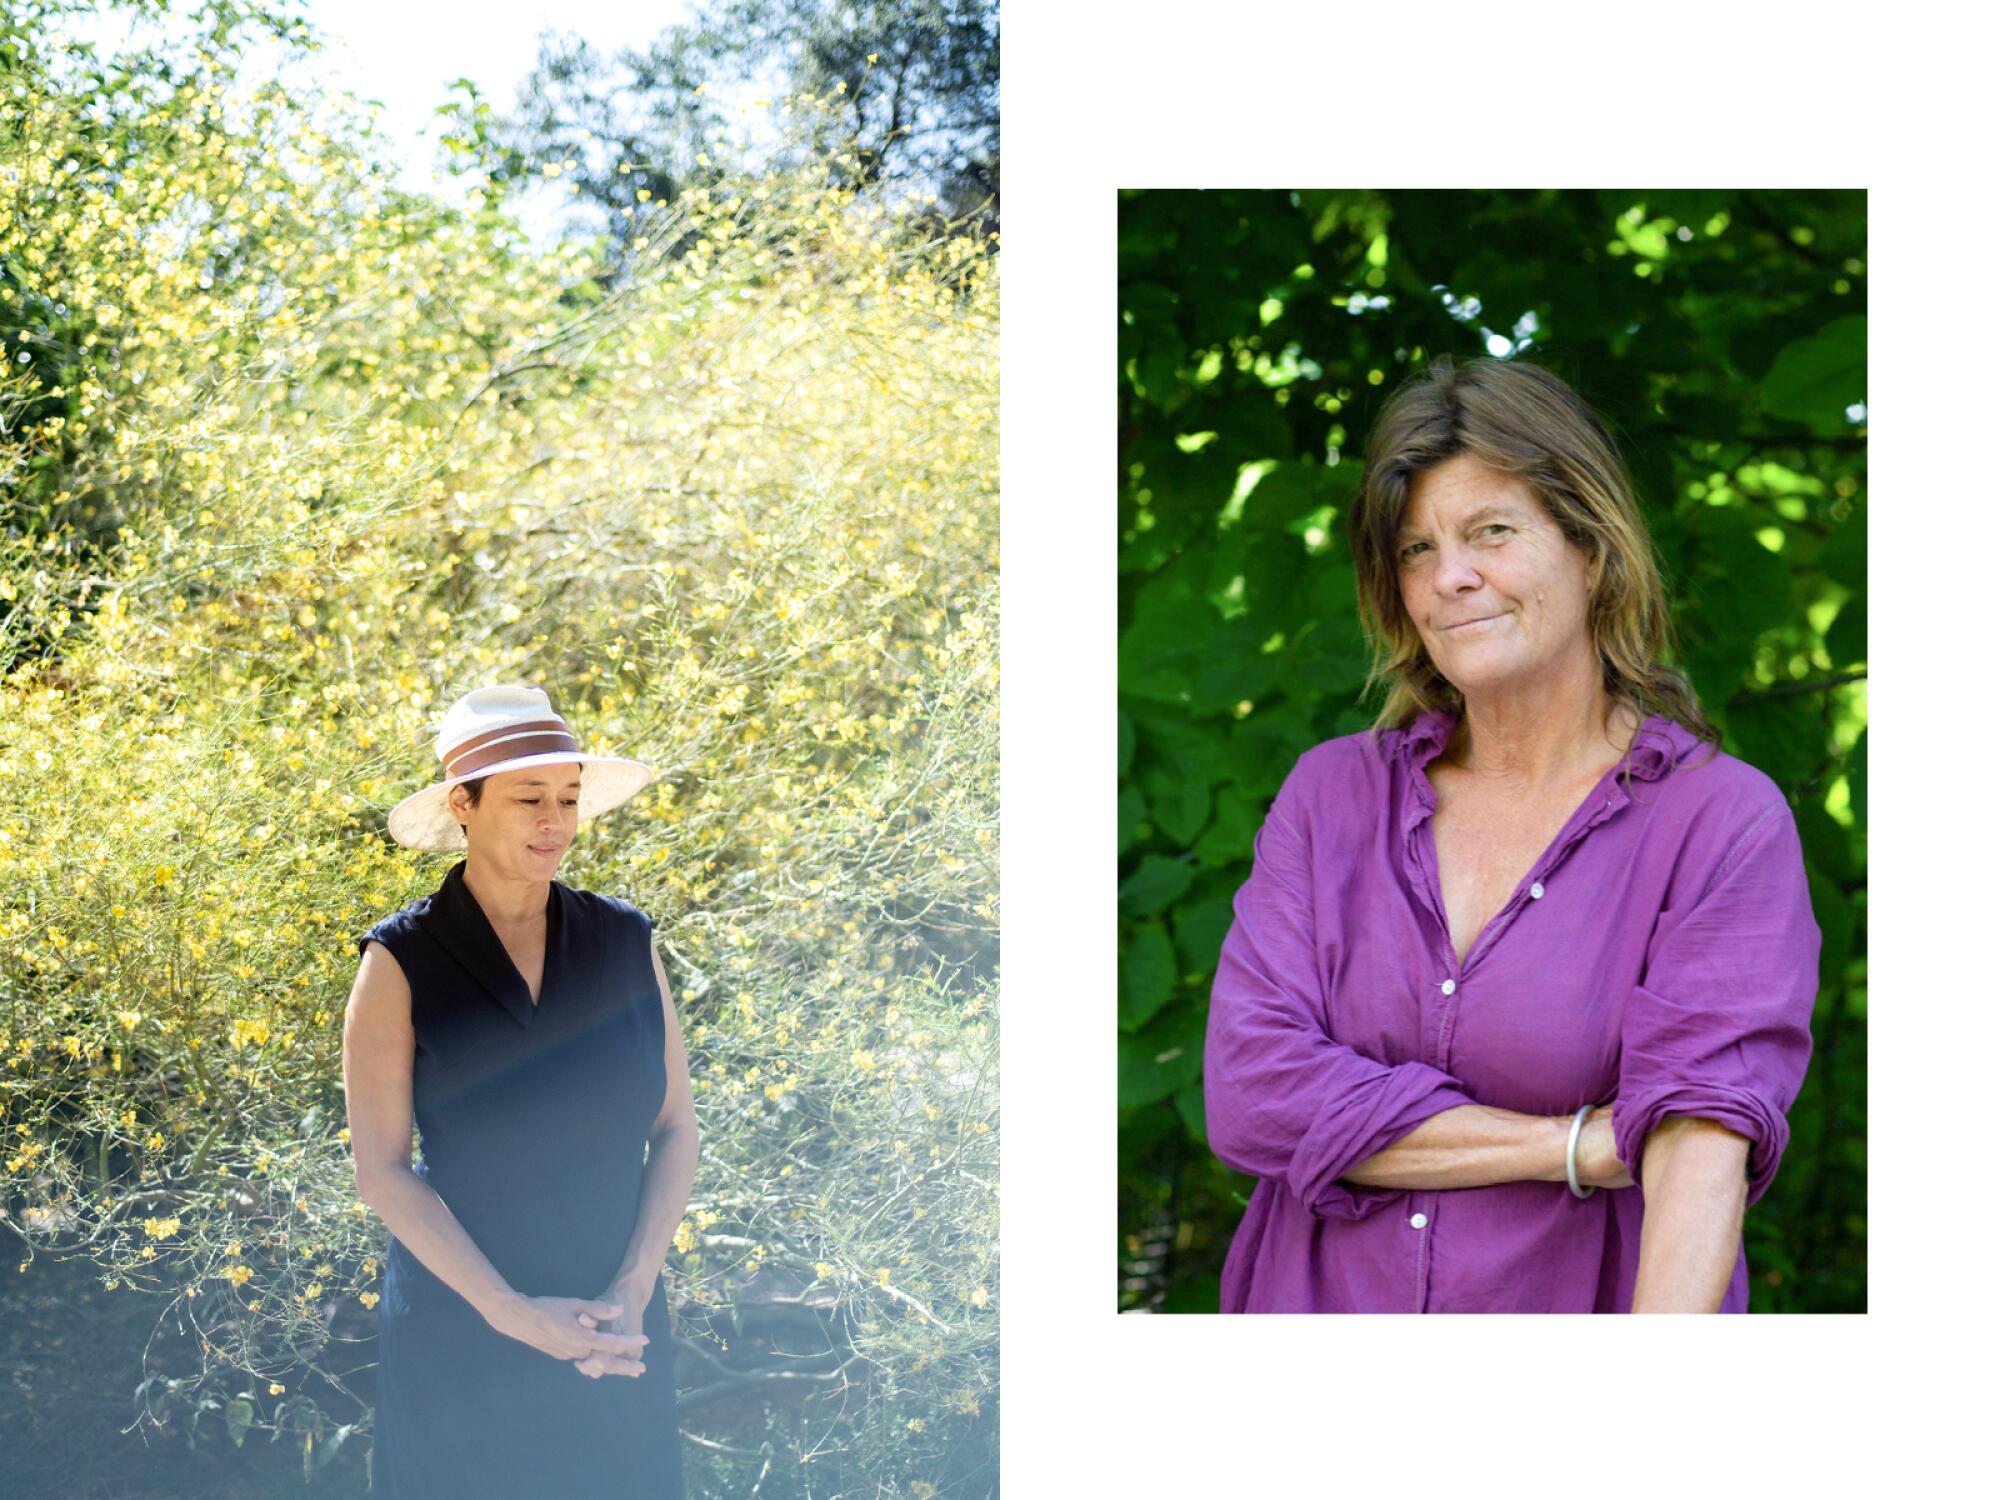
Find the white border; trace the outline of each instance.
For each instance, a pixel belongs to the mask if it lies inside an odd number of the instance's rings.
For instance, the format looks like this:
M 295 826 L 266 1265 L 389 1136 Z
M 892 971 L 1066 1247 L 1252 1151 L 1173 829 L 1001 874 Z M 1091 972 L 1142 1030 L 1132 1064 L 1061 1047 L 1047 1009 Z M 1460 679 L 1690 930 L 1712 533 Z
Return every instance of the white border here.
M 1054 6 L 1009 0 L 1004 20 L 1005 244 L 1003 427 L 1004 1485 L 1011 1496 L 1291 1496 L 1445 1484 L 1512 1490 L 1847 1494 L 1920 1484 L 1966 1462 L 1978 1422 L 1956 1356 L 1985 1344 L 1992 1189 L 1983 1089 L 1996 1001 L 1980 937 L 1991 929 L 1990 659 L 2000 605 L 1990 461 L 1983 260 L 1995 237 L 1983 161 L 1984 50 L 1922 6 L 1849 20 L 1839 12 L 1686 4 L 1630 12 L 1614 7 Z M 1866 1317 L 1728 1320 L 1117 1318 L 1115 1309 L 1114 396 L 1115 189 L 1120 186 L 1596 186 L 1610 184 L 1860 186 L 1870 189 L 1872 701 L 1870 1311 Z

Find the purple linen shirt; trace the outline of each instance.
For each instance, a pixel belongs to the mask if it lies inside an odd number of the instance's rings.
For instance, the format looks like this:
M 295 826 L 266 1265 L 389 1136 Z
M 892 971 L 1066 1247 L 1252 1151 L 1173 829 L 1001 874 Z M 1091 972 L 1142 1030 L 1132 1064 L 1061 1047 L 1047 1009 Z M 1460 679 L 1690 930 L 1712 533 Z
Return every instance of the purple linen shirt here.
M 1222 1312 L 1630 1312 L 1644 1206 L 1639 1185 L 1576 1198 L 1564 1183 L 1520 1182 L 1426 1191 L 1349 1186 L 1341 1175 L 1441 1111 L 1471 1103 L 1548 1116 L 1611 1100 L 1617 1152 L 1636 1182 L 1645 1136 L 1667 1115 L 1703 1116 L 1749 1138 L 1748 1202 L 1759 1199 L 1775 1175 L 1810 1050 L 1819 945 L 1795 823 L 1782 793 L 1766 775 L 1655 715 L 1571 817 L 1459 963 L 1449 935 L 1430 820 L 1437 798 L 1423 768 L 1443 749 L 1457 718 L 1433 712 L 1400 729 L 1330 739 L 1299 758 L 1261 829 L 1214 979 L 1204 1057 L 1210 1147 L 1228 1166 L 1260 1178 L 1227 1257 L 1220 1286 Z M 1747 1311 L 1747 1268 L 1740 1244 L 1721 1312 Z

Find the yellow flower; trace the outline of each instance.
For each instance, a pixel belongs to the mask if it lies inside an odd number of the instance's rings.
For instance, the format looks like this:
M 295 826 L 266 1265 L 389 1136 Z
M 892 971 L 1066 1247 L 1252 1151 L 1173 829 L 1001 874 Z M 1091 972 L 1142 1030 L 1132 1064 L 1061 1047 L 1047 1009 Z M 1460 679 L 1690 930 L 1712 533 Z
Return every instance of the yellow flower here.
M 891 1274 L 890 1269 L 886 1268 L 879 1268 L 876 1273 L 876 1278 L 879 1284 L 885 1287 L 889 1285 L 891 1278 Z
M 269 1386 L 269 1394 L 276 1395 L 284 1394 L 286 1390 L 285 1384 L 275 1382 L 271 1382 Z
M 380 1300 L 379 1294 L 372 1291 L 364 1291 L 358 1296 L 365 1309 L 373 1310 Z
M 835 1268 L 830 1264 L 822 1261 L 815 1263 L 814 1269 L 817 1277 L 822 1280 L 828 1280 L 832 1278 Z

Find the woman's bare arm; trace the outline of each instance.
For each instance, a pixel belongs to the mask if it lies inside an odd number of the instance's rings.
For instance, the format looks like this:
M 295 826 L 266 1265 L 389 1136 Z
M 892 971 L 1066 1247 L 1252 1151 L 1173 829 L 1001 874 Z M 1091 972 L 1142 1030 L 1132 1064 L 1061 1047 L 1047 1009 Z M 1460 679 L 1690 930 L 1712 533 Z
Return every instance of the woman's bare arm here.
M 1692 1116 L 1670 1116 L 1649 1132 L 1640 1158 L 1645 1204 L 1632 1312 L 1718 1312 L 1739 1254 L 1747 1190 L 1748 1139 L 1712 1121 Z
M 417 1259 L 493 1324 L 520 1299 L 433 1189 L 412 1170 L 414 1037 L 408 981 L 391 954 L 378 941 L 366 947 L 346 1011 L 343 1060 L 349 1126 L 358 1194 Z
M 1567 1182 L 1567 1141 L 1573 1117 L 1525 1114 L 1481 1105 L 1461 1105 L 1429 1117 L 1396 1142 L 1348 1170 L 1341 1180 L 1359 1186 L 1420 1190 L 1474 1187 L 1514 1181 Z M 1578 1141 L 1578 1181 L 1581 1186 L 1624 1187 L 1632 1184 L 1613 1148 L 1610 1111 L 1602 1107 L 1587 1118 Z
M 651 1293 L 690 1197 L 699 1144 L 683 1042 L 663 965 L 657 950 L 653 954 L 653 968 L 664 1012 L 666 1089 L 661 1110 L 649 1133 L 648 1158 L 642 1181 L 640 1205 L 636 1223 L 615 1282 Z

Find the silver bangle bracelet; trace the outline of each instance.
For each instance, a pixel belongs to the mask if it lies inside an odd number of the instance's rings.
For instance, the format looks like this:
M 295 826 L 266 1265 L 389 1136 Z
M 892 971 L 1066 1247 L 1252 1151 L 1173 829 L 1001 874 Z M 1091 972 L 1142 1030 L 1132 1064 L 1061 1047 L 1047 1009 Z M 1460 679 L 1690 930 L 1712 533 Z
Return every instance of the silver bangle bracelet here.
M 1566 1162 L 1568 1185 L 1572 1194 L 1579 1198 L 1586 1198 L 1598 1191 L 1595 1186 L 1584 1188 L 1579 1185 L 1576 1173 L 1576 1155 L 1580 1131 L 1585 1119 L 1598 1105 L 1588 1104 L 1578 1110 L 1573 1120 L 1568 1139 Z

